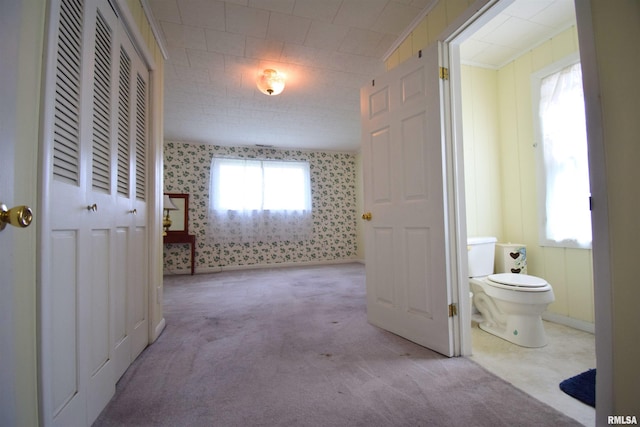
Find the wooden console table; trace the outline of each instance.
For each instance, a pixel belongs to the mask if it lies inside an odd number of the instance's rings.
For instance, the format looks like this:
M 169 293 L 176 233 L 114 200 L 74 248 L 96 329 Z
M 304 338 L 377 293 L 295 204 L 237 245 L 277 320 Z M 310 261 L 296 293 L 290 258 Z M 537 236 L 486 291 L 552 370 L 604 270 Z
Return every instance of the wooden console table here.
M 189 194 L 183 193 L 164 193 L 165 196 L 169 196 L 173 205 L 172 207 L 167 207 L 163 208 L 165 215 L 169 215 L 170 223 L 163 238 L 164 244 L 182 243 L 191 245 L 191 275 L 194 275 L 195 265 L 195 235 L 189 234 L 189 229 L 188 225 L 189 217 Z
M 163 236 L 163 244 L 174 243 L 181 243 L 190 244 L 191 252 L 191 275 L 194 275 L 194 268 L 195 264 L 194 260 L 195 256 L 195 235 L 184 233 L 167 233 L 167 235 Z

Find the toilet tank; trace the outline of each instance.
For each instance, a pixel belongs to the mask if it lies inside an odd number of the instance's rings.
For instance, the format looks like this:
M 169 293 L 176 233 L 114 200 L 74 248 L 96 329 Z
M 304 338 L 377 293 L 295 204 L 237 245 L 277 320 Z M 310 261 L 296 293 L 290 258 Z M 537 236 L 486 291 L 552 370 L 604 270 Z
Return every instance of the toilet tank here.
M 469 277 L 481 277 L 493 274 L 494 270 L 495 247 L 497 240 L 495 237 L 472 237 L 467 239 L 468 261 L 468 271 Z

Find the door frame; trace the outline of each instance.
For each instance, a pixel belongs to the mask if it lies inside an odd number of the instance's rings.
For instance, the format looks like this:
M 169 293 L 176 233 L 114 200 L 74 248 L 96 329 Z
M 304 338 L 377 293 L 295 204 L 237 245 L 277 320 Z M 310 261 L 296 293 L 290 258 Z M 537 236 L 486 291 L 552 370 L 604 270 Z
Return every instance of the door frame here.
M 0 242 L 11 246 L 11 250 L 3 252 L 0 270 L 0 309 L 2 321 L 0 328 L 0 344 L 3 350 L 3 365 L 0 369 L 1 386 L 0 397 L 0 425 L 38 425 L 37 400 L 37 367 L 36 284 L 37 232 L 40 215 L 37 200 L 38 148 L 41 87 L 40 83 L 46 2 L 16 2 L 8 0 L 1 2 L 4 13 L 0 20 L 7 24 L 0 29 L 2 36 L 2 56 L 4 66 L 15 67 L 15 73 L 0 73 L 4 82 L 13 82 L 13 86 L 3 87 L 1 91 L 6 97 L 3 106 L 1 150 L 9 166 L 0 170 L 2 180 L 0 201 L 8 206 L 27 205 L 33 209 L 33 222 L 27 229 L 19 229 L 8 225 L 0 234 Z
M 471 355 L 471 326 L 468 276 L 466 214 L 464 180 L 462 133 L 460 95 L 461 84 L 460 80 L 459 37 L 463 32 L 475 26 L 481 26 L 515 0 L 478 0 L 474 6 L 469 8 L 440 35 L 439 39 L 443 41 L 443 49 L 450 61 L 450 84 L 444 95 L 444 104 L 448 111 L 444 118 L 443 130 L 447 148 L 447 161 L 454 175 L 446 175 L 446 186 L 452 190 L 447 193 L 447 226 L 450 230 L 452 258 L 458 261 L 451 264 L 451 277 L 458 275 L 459 324 L 460 354 L 464 356 Z M 613 412 L 613 362 L 611 276 L 609 252 L 608 204 L 598 202 L 598 209 L 592 210 L 592 246 L 595 312 L 596 367 L 598 371 L 596 415 L 597 420 Z M 591 5 L 591 1 L 575 1 L 576 20 L 578 31 L 578 42 L 582 65 L 588 133 L 589 169 L 592 196 L 594 200 L 605 201 L 607 196 L 602 114 L 599 98 L 600 93 Z
M 3 42 L 0 46 L 0 56 L 3 60 L 0 64 L 0 97 L 3 101 L 0 105 L 0 179 L 2 183 L 0 190 L 0 202 L 10 208 L 20 200 L 24 196 L 13 190 L 16 171 L 22 164 L 15 165 L 18 128 L 17 114 L 18 98 L 18 84 L 21 70 L 18 64 L 20 47 L 19 43 L 23 14 L 22 3 L 2 2 L 3 14 L 0 18 L 0 32 Z M 15 278 L 19 273 L 18 258 L 12 248 L 23 236 L 14 234 L 19 231 L 8 225 L 0 234 L 0 247 L 4 255 L 0 260 L 0 269 L 2 276 L 0 290 L 0 345 L 5 349 L 13 350 L 19 331 L 19 314 L 14 307 L 19 290 Z M 18 417 L 16 408 L 17 398 L 16 370 L 18 363 L 16 351 L 8 351 L 2 355 L 3 362 L 0 366 L 0 381 L 2 388 L 0 395 L 0 424 L 16 425 Z
M 516 0 L 486 0 L 484 5 L 470 16 L 462 16 L 459 24 L 454 26 L 443 38 L 442 47 L 443 66 L 449 68 L 449 81 L 445 87 L 443 104 L 445 109 L 443 129 L 447 149 L 445 153 L 448 172 L 446 176 L 447 196 L 447 225 L 449 229 L 451 269 L 452 290 L 457 292 L 458 308 L 457 324 L 459 353 L 462 357 L 472 355 L 471 330 L 471 302 L 469 296 L 470 289 L 468 277 L 467 238 L 466 209 L 462 127 L 461 81 L 460 44 L 463 40 L 463 33 L 480 28 Z

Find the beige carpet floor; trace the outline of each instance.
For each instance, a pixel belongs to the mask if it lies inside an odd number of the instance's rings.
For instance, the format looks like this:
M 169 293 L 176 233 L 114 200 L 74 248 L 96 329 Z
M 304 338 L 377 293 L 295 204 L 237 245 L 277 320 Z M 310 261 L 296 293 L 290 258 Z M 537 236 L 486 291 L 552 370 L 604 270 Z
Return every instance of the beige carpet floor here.
M 95 426 L 503 426 L 576 426 L 577 422 L 526 394 L 467 358 L 447 358 L 366 323 L 364 267 L 358 263 L 327 266 L 256 270 L 189 276 L 165 277 L 165 317 L 168 325 L 157 341 L 143 352 L 118 383 L 116 395 L 97 420 Z

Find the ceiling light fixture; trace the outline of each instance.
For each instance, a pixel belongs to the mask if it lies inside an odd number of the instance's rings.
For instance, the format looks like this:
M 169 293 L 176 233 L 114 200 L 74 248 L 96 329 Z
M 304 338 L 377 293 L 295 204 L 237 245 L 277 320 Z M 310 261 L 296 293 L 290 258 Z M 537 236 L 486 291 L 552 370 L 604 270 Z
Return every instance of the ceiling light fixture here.
M 270 95 L 278 95 L 283 91 L 285 84 L 283 75 L 272 69 L 265 69 L 259 77 L 257 81 L 257 86 L 260 91 L 265 94 Z

